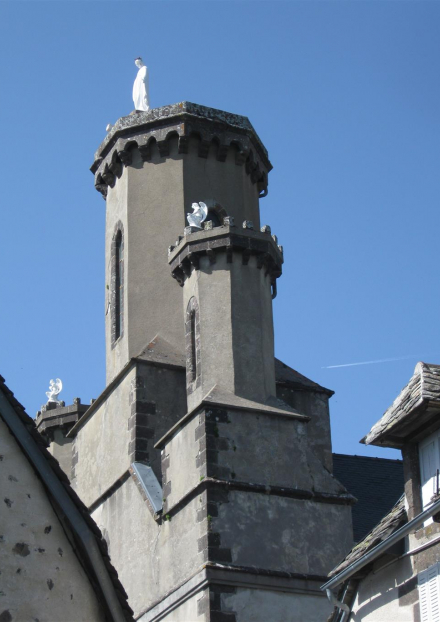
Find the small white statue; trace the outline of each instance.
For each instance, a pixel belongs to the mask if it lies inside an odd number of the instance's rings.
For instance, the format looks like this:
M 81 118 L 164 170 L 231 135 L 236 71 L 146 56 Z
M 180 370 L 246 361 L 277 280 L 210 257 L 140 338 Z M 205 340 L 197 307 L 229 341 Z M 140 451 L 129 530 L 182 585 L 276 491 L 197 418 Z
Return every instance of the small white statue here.
M 204 202 L 193 202 L 192 205 L 193 213 L 187 213 L 187 219 L 190 226 L 195 227 L 201 229 L 201 224 L 206 219 L 208 212 L 208 208 Z
M 57 398 L 62 390 L 62 381 L 58 378 L 55 380 L 51 379 L 50 382 L 49 391 L 45 393 L 48 399 L 48 403 L 55 403 L 60 404 L 60 402 Z
M 149 83 L 148 68 L 143 62 L 141 57 L 135 58 L 135 65 L 139 68 L 133 87 L 133 99 L 135 110 L 148 112 L 150 108 L 149 103 Z

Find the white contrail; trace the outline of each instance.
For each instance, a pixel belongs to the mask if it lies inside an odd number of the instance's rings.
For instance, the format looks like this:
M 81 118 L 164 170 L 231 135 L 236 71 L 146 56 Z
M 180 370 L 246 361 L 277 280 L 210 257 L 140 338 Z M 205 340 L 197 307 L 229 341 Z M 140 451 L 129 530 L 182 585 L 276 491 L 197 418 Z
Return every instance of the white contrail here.
M 380 363 L 397 361 L 409 359 L 418 357 L 418 355 L 406 355 L 406 356 L 390 358 L 381 359 L 361 362 L 351 363 L 347 364 L 335 365 L 320 367 L 323 369 L 329 369 L 345 367 L 364 365 L 375 364 Z

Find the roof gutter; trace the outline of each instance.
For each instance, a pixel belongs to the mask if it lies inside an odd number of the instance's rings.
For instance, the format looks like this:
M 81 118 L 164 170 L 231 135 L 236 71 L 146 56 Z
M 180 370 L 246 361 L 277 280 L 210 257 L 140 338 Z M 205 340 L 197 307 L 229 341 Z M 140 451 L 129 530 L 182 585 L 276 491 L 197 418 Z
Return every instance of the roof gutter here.
M 2 416 L 17 441 L 41 478 L 45 486 L 54 498 L 69 522 L 71 527 L 81 542 L 85 553 L 88 557 L 102 591 L 107 605 L 114 622 L 125 622 L 125 616 L 98 546 L 96 539 L 73 501 L 65 490 L 63 485 L 53 471 L 40 451 L 35 441 L 30 434 L 23 423 L 18 417 L 14 409 L 2 391 L 0 391 L 0 407 Z
M 408 535 L 424 523 L 428 519 L 440 511 L 440 499 L 429 508 L 404 525 L 391 535 L 358 560 L 354 562 L 323 585 L 320 589 L 324 591 L 333 589 L 344 581 L 350 578 L 357 572 L 378 558 L 396 543 Z

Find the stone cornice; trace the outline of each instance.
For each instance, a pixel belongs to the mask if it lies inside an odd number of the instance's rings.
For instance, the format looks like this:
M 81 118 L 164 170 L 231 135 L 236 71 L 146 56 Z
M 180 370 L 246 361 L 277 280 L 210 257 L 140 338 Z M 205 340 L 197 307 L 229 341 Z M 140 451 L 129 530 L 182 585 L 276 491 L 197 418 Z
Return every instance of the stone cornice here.
M 268 157 L 268 153 L 248 119 L 242 116 L 187 102 L 182 102 L 172 105 L 154 109 L 148 112 L 133 112 L 129 116 L 120 118 L 115 124 L 97 150 L 91 170 L 95 175 L 95 187 L 106 197 L 108 186 L 113 186 L 117 177 L 122 174 L 123 167 L 131 164 L 131 149 L 138 148 L 143 160 L 148 161 L 151 157 L 151 149 L 153 142 L 157 145 L 160 155 L 166 158 L 169 154 L 169 139 L 178 136 L 178 152 L 184 154 L 188 151 L 189 136 L 194 135 L 199 138 L 198 156 L 207 159 L 211 143 L 217 143 L 217 161 L 224 162 L 230 148 L 235 148 L 235 161 L 237 165 L 245 165 L 246 171 L 251 177 L 253 183 L 257 183 L 261 196 L 267 194 L 268 174 L 272 167 Z
M 356 498 L 348 492 L 334 493 L 273 485 L 271 485 L 233 480 L 223 480 L 210 477 L 206 477 L 198 483 L 166 510 L 167 514 L 172 517 L 195 498 L 199 496 L 209 488 L 215 488 L 230 491 L 276 496 L 317 503 L 334 505 L 351 506 L 357 502 Z M 165 518 L 159 512 L 156 516 L 156 520 L 160 521 Z
M 257 259 L 257 267 L 265 269 L 266 273 L 270 275 L 273 284 L 282 272 L 283 255 L 281 247 L 277 245 L 276 236 L 271 236 L 270 232 L 257 232 L 250 229 L 236 227 L 232 225 L 224 225 L 210 230 L 191 233 L 178 240 L 177 246 L 169 248 L 169 261 L 172 275 L 182 286 L 186 277 L 190 275 L 192 268 L 198 269 L 200 256 L 207 255 L 212 265 L 216 260 L 216 254 L 220 252 L 227 252 L 228 262 L 232 262 L 234 252 L 240 252 L 243 265 L 248 263 L 251 255 L 255 255 Z

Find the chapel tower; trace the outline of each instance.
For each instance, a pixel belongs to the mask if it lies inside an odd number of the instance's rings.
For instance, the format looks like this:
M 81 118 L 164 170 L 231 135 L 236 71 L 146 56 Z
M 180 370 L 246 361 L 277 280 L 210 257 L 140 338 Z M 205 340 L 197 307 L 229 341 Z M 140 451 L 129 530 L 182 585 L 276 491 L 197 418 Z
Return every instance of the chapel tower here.
M 272 303 L 282 271 L 283 250 L 268 226 L 260 224 L 259 199 L 267 194 L 268 174 L 271 168 L 267 153 L 248 118 L 185 102 L 145 112 L 135 112 L 118 120 L 98 149 L 92 169 L 96 187 L 106 199 L 106 339 L 107 387 L 69 433 L 73 440 L 72 483 L 107 538 L 111 557 L 139 621 L 259 622 L 277 621 L 322 622 L 332 608 L 319 589 L 328 571 L 352 544 L 350 503 L 354 500 L 332 476 L 328 399 L 331 393 L 274 358 Z M 185 215 L 197 201 L 204 201 L 210 209 L 203 230 L 186 226 Z
M 169 278 L 166 249 L 185 228 L 187 211 L 191 211 L 191 203 L 203 199 L 210 209 L 209 219 L 221 225 L 225 216 L 234 216 L 237 222 L 252 221 L 257 231 L 260 225 L 259 198 L 267 193 L 267 177 L 271 167 L 267 152 L 247 118 L 185 102 L 147 112 L 138 112 L 119 120 L 111 130 L 95 155 L 92 170 L 95 174 L 95 186 L 106 199 L 106 280 L 108 295 L 106 324 L 107 382 L 111 381 L 128 361 L 142 351 L 148 341 L 158 334 L 176 349 L 184 351 L 184 339 L 182 329 L 180 295 Z

